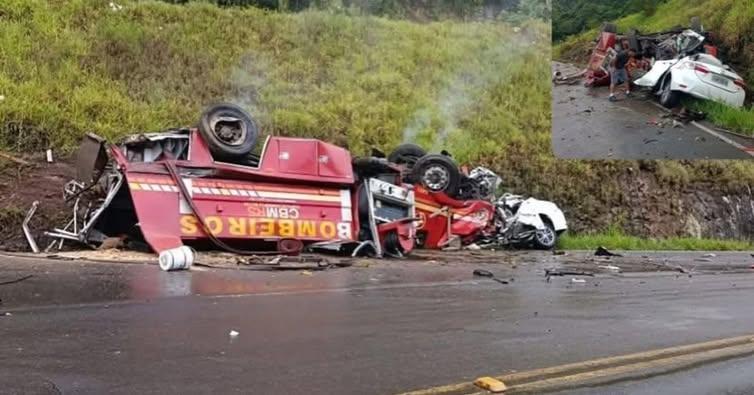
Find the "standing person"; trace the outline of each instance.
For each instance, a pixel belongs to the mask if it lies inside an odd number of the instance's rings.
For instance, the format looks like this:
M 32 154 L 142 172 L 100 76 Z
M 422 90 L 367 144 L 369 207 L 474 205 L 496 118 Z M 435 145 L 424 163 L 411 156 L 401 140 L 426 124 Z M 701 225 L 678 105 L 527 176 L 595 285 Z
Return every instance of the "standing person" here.
M 622 49 L 618 49 L 616 56 L 611 60 L 610 67 L 610 75 L 611 79 L 610 88 L 610 95 L 609 100 L 612 102 L 617 101 L 615 94 L 615 89 L 622 86 L 625 84 L 626 89 L 625 92 L 627 97 L 631 96 L 630 87 L 626 66 L 631 58 L 635 57 L 635 54 L 633 50 L 626 51 Z

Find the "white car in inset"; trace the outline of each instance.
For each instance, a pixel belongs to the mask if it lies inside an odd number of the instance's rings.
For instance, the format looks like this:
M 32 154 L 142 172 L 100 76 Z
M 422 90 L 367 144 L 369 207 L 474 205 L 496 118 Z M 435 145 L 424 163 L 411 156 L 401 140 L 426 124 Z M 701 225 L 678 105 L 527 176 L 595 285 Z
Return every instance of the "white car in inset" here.
M 658 94 L 660 103 L 667 108 L 673 108 L 678 105 L 683 94 L 687 94 L 700 99 L 717 101 L 740 109 L 744 104 L 746 94 L 745 83 L 742 77 L 714 56 L 702 52 L 687 56 L 681 56 L 676 59 L 655 61 L 650 71 L 633 83 L 637 85 L 652 88 L 654 92 Z M 699 40 L 693 43 L 684 43 L 687 48 L 700 46 L 705 37 L 691 31 L 685 31 L 682 36 L 686 40 Z

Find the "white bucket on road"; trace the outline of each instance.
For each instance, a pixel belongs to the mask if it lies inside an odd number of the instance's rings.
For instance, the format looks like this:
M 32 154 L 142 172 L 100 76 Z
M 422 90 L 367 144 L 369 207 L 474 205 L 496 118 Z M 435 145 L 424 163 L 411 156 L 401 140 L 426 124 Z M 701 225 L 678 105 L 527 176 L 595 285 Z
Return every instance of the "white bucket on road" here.
M 192 248 L 185 246 L 166 250 L 160 253 L 159 258 L 159 265 L 161 269 L 165 271 L 182 270 L 190 269 L 194 261 L 195 256 L 195 252 Z

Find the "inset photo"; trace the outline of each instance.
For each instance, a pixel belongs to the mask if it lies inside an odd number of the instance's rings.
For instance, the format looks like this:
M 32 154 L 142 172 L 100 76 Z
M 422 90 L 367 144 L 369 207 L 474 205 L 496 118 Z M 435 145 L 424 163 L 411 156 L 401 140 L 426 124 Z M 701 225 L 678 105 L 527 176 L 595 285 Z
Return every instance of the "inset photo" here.
M 552 119 L 552 142 L 555 155 L 560 158 L 581 159 L 751 159 L 754 155 L 754 111 L 749 81 L 754 81 L 754 10 L 748 2 L 730 1 L 730 7 L 721 7 L 718 1 L 697 1 L 692 6 L 683 1 L 605 1 L 601 2 L 556 0 L 553 8 Z

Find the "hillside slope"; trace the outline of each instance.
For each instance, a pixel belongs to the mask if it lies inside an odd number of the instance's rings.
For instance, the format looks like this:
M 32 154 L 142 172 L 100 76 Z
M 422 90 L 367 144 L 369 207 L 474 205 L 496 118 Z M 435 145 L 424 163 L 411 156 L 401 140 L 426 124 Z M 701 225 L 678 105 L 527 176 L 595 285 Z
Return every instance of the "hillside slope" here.
M 283 14 L 254 9 L 219 8 L 205 3 L 174 5 L 154 1 L 120 2 L 122 9 L 112 9 L 101 1 L 79 0 L 52 5 L 49 1 L 12 0 L 0 3 L 0 94 L 6 96 L 0 107 L 0 149 L 27 150 L 51 147 L 70 150 L 84 133 L 91 130 L 111 139 L 135 131 L 154 130 L 196 122 L 201 107 L 221 99 L 242 104 L 258 117 L 264 132 L 328 139 L 362 153 L 373 145 L 388 149 L 400 143 L 406 132 L 430 146 L 436 129 L 442 131 L 442 137 L 469 142 L 469 131 L 474 130 L 476 152 L 494 152 L 488 141 L 501 143 L 528 135 L 543 136 L 549 129 L 546 51 L 550 31 L 544 23 L 533 22 L 516 31 L 506 24 L 445 22 L 425 24 L 314 12 Z M 465 145 L 459 147 L 461 156 L 471 154 Z
M 590 0 L 554 0 L 553 5 L 552 19 L 553 31 L 553 41 L 557 42 L 567 37 L 601 25 L 603 21 L 613 20 L 623 16 L 639 12 L 649 15 L 653 14 L 658 4 L 667 0 L 602 0 L 598 1 Z
M 704 28 L 714 33 L 714 39 L 723 47 L 724 51 L 721 55 L 744 70 L 749 80 L 754 80 L 754 45 L 754 2 L 737 0 L 669 0 L 657 6 L 653 13 L 649 14 L 640 12 L 631 14 L 613 21 L 617 24 L 620 31 L 636 28 L 644 32 L 662 31 L 675 26 L 688 26 L 691 18 L 697 16 L 701 18 Z M 572 36 L 556 47 L 556 57 L 566 55 L 572 51 L 580 51 L 585 43 L 589 42 L 597 36 L 597 27 L 586 32 Z
M 754 181 L 754 165 L 744 162 L 591 162 L 555 160 L 550 149 L 550 32 L 548 24 L 532 21 L 517 27 L 502 23 L 464 23 L 451 21 L 420 24 L 403 21 L 315 12 L 288 14 L 253 9 L 219 8 L 205 2 L 176 5 L 155 1 L 120 1 L 121 9 L 96 0 L 53 2 L 38 0 L 6 0 L 0 4 L 0 96 L 0 150 L 40 153 L 47 148 L 71 152 L 84 132 L 95 132 L 111 139 L 131 133 L 196 123 L 200 110 L 208 103 L 223 100 L 239 103 L 258 118 L 263 133 L 323 138 L 362 154 L 374 145 L 387 151 L 402 141 L 414 140 L 428 148 L 447 148 L 462 162 L 485 165 L 500 173 L 509 190 L 556 201 L 565 209 L 574 231 L 594 230 L 616 224 L 632 234 L 651 235 L 701 234 L 707 236 L 752 236 L 753 230 L 732 220 L 718 226 L 685 228 L 681 216 L 704 222 L 705 210 L 728 196 L 743 196 Z M 17 224 L 27 207 L 10 207 L 4 192 L 0 193 L 0 220 L 4 209 L 13 215 L 4 223 Z M 718 206 L 708 210 L 724 214 L 728 206 Z M 694 192 L 703 189 L 706 194 L 698 198 Z

